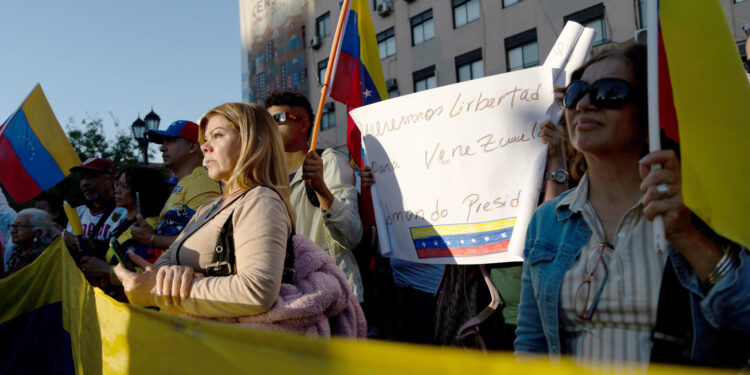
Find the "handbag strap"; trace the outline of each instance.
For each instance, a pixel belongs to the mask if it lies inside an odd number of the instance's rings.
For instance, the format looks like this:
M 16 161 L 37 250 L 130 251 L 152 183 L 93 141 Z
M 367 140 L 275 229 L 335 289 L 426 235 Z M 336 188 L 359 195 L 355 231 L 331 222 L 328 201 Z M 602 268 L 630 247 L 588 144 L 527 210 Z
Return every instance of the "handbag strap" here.
M 496 312 L 501 303 L 502 299 L 497 288 L 495 286 L 486 267 L 483 264 L 479 266 L 485 282 L 490 292 L 491 298 L 490 304 L 475 316 L 470 319 L 459 327 L 457 331 L 456 337 L 459 343 L 463 345 L 463 341 L 470 336 L 476 335 L 475 339 L 481 350 L 485 352 L 488 350 L 481 336 L 479 329 L 479 325 L 486 320 Z
M 222 228 L 217 238 L 215 247 L 211 266 L 217 267 L 222 266 L 228 267 L 227 274 L 236 274 L 236 266 L 235 251 L 233 235 L 233 209 L 222 226 Z M 293 227 L 291 232 L 287 239 L 283 272 L 282 275 L 282 283 L 292 284 L 295 274 L 294 265 L 295 259 L 293 242 L 293 238 L 295 234 L 295 230 Z M 275 189 L 270 188 L 275 192 L 280 195 Z

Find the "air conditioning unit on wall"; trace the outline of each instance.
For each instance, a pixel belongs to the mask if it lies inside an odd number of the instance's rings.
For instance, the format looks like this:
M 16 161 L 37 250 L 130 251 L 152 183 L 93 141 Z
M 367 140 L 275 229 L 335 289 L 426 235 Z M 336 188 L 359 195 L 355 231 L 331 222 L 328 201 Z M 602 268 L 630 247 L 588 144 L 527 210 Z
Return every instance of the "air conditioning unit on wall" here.
M 311 38 L 309 45 L 311 48 L 316 49 L 320 48 L 321 44 L 320 38 L 317 36 L 313 36 L 315 37 Z
M 377 5 L 377 11 L 379 15 L 384 17 L 389 15 L 392 11 L 392 4 L 390 1 L 386 1 Z

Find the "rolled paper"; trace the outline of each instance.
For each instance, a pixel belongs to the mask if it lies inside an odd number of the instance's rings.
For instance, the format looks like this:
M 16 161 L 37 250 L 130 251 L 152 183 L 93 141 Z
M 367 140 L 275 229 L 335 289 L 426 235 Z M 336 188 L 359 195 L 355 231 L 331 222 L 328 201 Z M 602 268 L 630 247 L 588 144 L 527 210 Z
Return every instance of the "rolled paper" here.
M 63 206 L 66 216 L 69 222 L 74 234 L 77 236 L 81 236 L 83 233 L 82 225 L 76 209 L 71 206 L 67 201 L 63 201 Z

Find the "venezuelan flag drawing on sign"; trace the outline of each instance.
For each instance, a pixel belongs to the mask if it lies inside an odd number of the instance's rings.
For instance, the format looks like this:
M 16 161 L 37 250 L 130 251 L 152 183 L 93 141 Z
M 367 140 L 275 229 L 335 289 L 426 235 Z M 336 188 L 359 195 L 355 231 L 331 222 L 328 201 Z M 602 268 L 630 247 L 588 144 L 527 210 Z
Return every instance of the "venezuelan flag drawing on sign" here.
M 80 160 L 56 118 L 42 90 L 41 86 L 37 84 L 18 110 L 7 119 L 0 129 L 0 180 L 13 198 L 19 203 L 25 202 L 60 182 L 69 173 L 69 169 L 80 164 Z
M 0 373 L 39 374 L 267 374 L 354 375 L 377 374 L 514 374 L 539 375 L 560 374 L 579 375 L 600 373 L 595 370 L 580 367 L 568 359 L 549 361 L 544 357 L 516 360 L 511 353 L 486 353 L 455 348 L 390 343 L 376 340 L 360 341 L 336 338 L 324 339 L 282 332 L 252 329 L 237 325 L 192 319 L 119 303 L 88 283 L 65 248 L 63 238 L 58 238 L 30 265 L 0 281 Z M 716 369 L 699 369 L 649 366 L 649 374 L 657 375 L 674 373 L 702 375 L 723 373 Z
M 458 256 L 484 255 L 507 251 L 516 220 L 515 217 L 488 222 L 471 224 L 455 224 L 432 226 L 414 227 L 410 228 L 411 234 L 417 254 L 420 259 Z
M 665 59 L 660 65 L 660 83 L 672 83 L 666 90 L 660 86 L 660 95 L 671 92 L 676 119 L 670 120 L 678 125 L 678 136 L 674 130 L 664 129 L 669 137 L 680 142 L 682 177 L 682 191 L 685 204 L 715 231 L 725 237 L 750 248 L 750 226 L 746 217 L 750 209 L 750 195 L 746 192 L 750 183 L 750 155 L 747 151 L 747 137 L 750 132 L 750 85 L 741 63 L 737 49 L 720 3 L 715 1 L 693 0 L 659 0 L 659 16 Z M 669 114 L 661 123 L 669 122 Z M 660 107 L 665 111 L 663 103 Z

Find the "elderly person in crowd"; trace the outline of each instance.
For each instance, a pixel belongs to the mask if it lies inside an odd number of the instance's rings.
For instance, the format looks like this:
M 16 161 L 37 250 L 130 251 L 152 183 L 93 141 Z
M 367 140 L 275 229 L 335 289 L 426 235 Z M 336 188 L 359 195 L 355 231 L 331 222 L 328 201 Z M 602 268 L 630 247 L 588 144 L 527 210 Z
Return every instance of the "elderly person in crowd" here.
M 5 266 L 6 277 L 33 262 L 42 252 L 56 237 L 60 235 L 60 231 L 48 213 L 42 210 L 34 208 L 29 208 L 20 211 L 13 224 L 9 224 L 12 246 L 6 249 Z
M 646 50 L 644 45 L 631 44 L 599 53 L 574 72 L 563 98 L 568 133 L 571 144 L 583 154 L 588 169 L 577 187 L 539 207 L 530 223 L 525 246 L 521 298 L 515 345 L 516 353 L 563 353 L 575 356 L 579 363 L 644 363 L 655 361 L 725 367 L 742 367 L 750 356 L 750 278 L 749 253 L 739 246 L 716 235 L 685 206 L 682 199 L 680 162 L 674 150 L 664 150 L 647 153 Z M 655 248 L 652 221 L 658 214 L 664 218 L 668 249 L 662 253 Z M 653 164 L 662 164 L 662 169 L 650 169 Z

